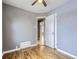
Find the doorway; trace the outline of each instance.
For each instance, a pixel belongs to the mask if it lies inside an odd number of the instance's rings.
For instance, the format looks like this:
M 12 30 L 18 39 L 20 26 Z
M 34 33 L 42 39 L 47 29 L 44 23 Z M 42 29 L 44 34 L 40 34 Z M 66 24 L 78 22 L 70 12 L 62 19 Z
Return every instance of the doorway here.
M 44 45 L 44 29 L 45 25 L 44 27 L 45 23 L 45 18 L 38 18 L 37 25 L 38 23 L 37 29 L 38 27 L 38 33 L 37 31 L 38 35 L 38 45 Z
M 52 48 L 57 48 L 57 18 L 56 20 L 57 15 L 56 14 L 52 14 L 52 15 L 45 17 L 38 17 L 37 20 L 37 38 L 36 36 L 37 40 L 37 44 L 40 45 L 45 45 Z

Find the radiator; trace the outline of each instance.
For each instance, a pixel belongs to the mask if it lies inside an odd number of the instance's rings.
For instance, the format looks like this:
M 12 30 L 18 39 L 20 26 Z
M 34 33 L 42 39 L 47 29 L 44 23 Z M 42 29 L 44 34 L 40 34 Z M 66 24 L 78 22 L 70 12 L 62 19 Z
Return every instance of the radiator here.
M 31 46 L 31 42 L 29 41 L 25 41 L 27 42 L 21 42 L 20 44 L 20 48 L 26 48 Z

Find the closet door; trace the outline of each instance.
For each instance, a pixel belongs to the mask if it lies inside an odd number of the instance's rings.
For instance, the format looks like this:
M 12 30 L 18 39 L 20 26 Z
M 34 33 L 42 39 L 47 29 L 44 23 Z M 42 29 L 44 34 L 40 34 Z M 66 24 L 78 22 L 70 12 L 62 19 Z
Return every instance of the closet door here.
M 55 20 L 54 15 L 52 15 L 47 17 L 46 16 L 45 23 L 45 45 L 46 45 L 52 48 L 55 48 L 55 33 L 54 35 L 55 31 L 54 28 L 55 30 L 55 24 L 54 26 Z

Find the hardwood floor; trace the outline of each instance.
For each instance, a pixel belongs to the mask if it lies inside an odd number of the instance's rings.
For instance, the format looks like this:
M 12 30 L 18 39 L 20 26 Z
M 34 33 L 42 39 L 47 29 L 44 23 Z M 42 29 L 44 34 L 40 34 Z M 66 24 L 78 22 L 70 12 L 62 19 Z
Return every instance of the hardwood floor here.
M 4 57 L 1 59 L 74 59 L 72 58 L 71 58 L 61 53 L 57 52 L 57 50 L 55 49 L 50 48 L 46 46 L 34 46 L 36 47 L 32 47 L 19 50 L 21 51 L 17 51 L 10 53 L 8 53 L 2 56 Z

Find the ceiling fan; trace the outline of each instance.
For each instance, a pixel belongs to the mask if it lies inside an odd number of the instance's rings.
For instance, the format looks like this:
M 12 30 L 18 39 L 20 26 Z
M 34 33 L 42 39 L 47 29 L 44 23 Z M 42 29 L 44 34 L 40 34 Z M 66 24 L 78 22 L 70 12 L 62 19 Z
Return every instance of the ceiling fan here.
M 45 1 L 43 0 L 35 0 L 32 4 L 32 6 L 36 4 L 37 2 L 42 3 L 43 3 L 43 4 L 46 8 L 47 5 Z

